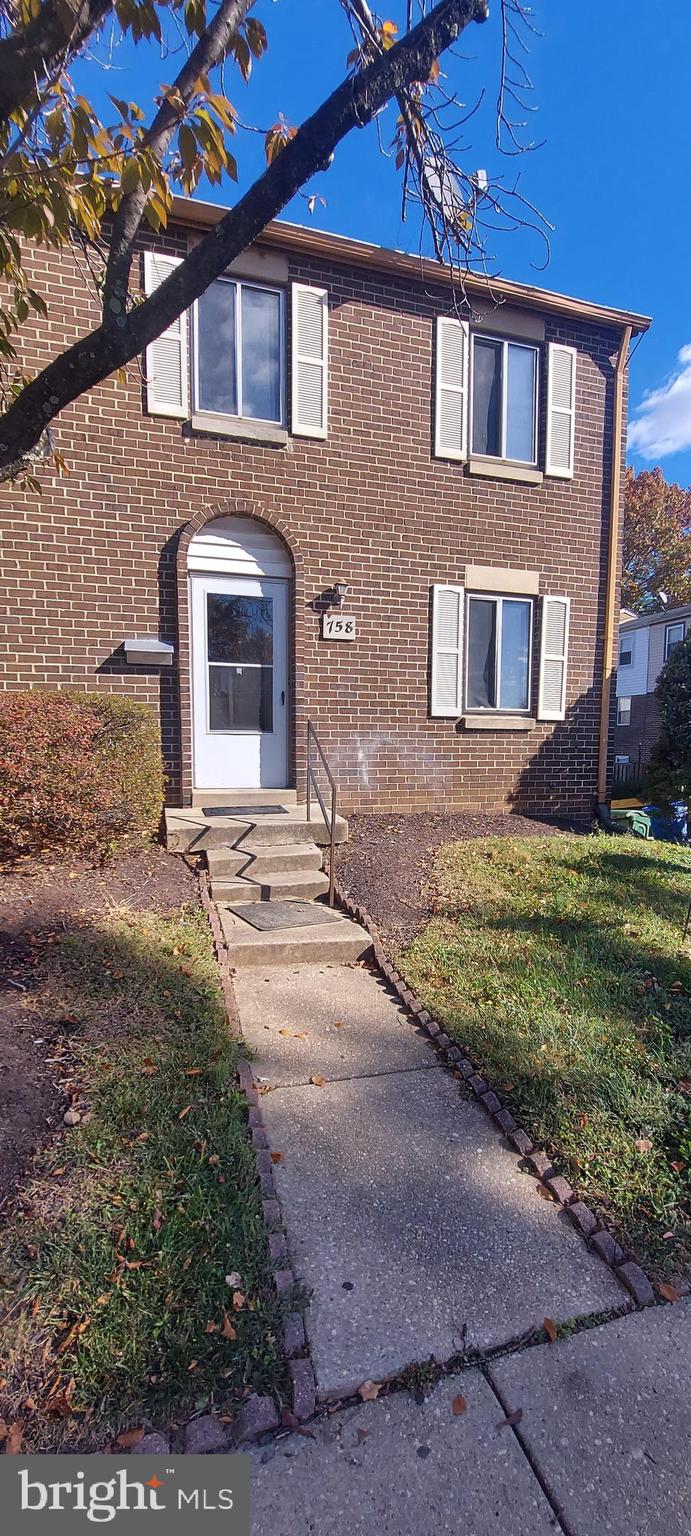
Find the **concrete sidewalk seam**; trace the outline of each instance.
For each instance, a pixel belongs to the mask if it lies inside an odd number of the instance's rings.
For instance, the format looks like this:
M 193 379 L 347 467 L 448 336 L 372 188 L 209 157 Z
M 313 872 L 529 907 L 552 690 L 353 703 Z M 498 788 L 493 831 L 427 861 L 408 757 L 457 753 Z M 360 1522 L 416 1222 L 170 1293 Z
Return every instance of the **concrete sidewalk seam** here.
M 510 1425 L 510 1432 L 514 1437 L 532 1473 L 549 1505 L 560 1528 L 565 1536 L 578 1536 L 568 1524 L 564 1512 L 521 1434 L 520 1423 Z M 481 1369 L 487 1383 L 507 1420 L 521 1405 L 510 1408 L 492 1377 L 490 1368 Z

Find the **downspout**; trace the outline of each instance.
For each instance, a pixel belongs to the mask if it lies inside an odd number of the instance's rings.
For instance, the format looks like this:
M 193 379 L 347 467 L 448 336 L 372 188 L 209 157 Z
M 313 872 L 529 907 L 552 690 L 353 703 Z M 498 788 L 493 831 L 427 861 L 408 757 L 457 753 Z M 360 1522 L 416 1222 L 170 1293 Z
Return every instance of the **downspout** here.
M 609 504 L 609 540 L 606 587 L 602 682 L 600 716 L 598 775 L 597 795 L 599 815 L 606 824 L 611 820 L 606 803 L 610 718 L 611 687 L 613 668 L 613 643 L 618 597 L 619 533 L 623 435 L 623 414 L 624 380 L 632 334 L 632 325 L 626 324 L 622 331 L 615 368 L 614 390 L 612 458 Z

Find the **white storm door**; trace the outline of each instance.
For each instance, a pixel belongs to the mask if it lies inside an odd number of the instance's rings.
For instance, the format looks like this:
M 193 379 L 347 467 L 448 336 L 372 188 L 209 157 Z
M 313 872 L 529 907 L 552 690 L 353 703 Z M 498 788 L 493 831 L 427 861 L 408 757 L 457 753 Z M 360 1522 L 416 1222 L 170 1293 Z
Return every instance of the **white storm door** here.
M 191 580 L 193 728 L 194 784 L 197 789 L 285 788 L 287 784 L 287 640 L 287 581 L 263 577 L 192 575 Z

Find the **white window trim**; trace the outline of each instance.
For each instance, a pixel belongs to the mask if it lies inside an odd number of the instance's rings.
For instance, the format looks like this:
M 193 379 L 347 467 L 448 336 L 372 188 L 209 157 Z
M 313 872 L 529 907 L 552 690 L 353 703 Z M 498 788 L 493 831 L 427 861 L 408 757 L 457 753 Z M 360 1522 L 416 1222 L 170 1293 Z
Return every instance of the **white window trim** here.
M 463 678 L 464 704 L 464 713 L 469 716 L 491 717 L 497 715 L 524 718 L 531 716 L 533 671 L 534 629 L 534 598 L 518 593 L 491 593 L 466 590 L 464 637 L 465 661 Z M 502 705 L 500 701 L 501 677 L 500 672 L 502 624 L 502 608 L 504 602 L 520 602 L 529 606 L 530 612 L 528 666 L 527 708 L 517 709 Z M 495 676 L 497 703 L 493 706 L 471 706 L 468 702 L 468 675 L 470 654 L 469 637 L 470 601 L 485 601 L 497 604 L 497 614 L 495 652 Z
M 664 661 L 668 659 L 671 649 L 682 642 L 686 638 L 687 630 L 686 622 L 683 620 L 679 621 L 675 621 L 665 626 Z M 674 641 L 670 647 L 669 635 L 672 630 L 681 628 L 682 635 L 680 640 Z
M 199 401 L 199 344 L 198 300 L 194 303 L 192 337 L 194 410 L 195 416 L 212 420 L 226 419 L 230 422 L 247 422 L 251 431 L 252 423 L 286 430 L 286 320 L 285 293 L 282 288 L 263 283 L 223 275 L 214 282 L 232 284 L 236 290 L 235 317 L 235 338 L 237 412 L 218 412 L 202 407 Z M 243 288 L 270 293 L 279 298 L 279 326 L 280 340 L 279 361 L 280 419 L 247 416 L 243 415 L 242 376 L 242 313 L 241 292 Z
M 541 351 L 539 346 L 531 343 L 478 331 L 473 331 L 471 337 L 469 435 L 468 448 L 470 456 L 478 462 L 515 464 L 530 468 L 538 468 L 538 417 Z M 502 347 L 501 368 L 501 453 L 497 455 L 482 454 L 474 449 L 474 367 L 476 339 L 497 344 Z M 507 356 L 509 347 L 518 347 L 534 353 L 535 359 L 533 401 L 533 457 L 529 459 L 510 459 L 506 453 L 508 380 Z
M 627 695 L 620 695 L 617 700 L 617 720 L 616 722 L 618 727 L 628 727 L 631 723 L 631 715 L 632 697 Z M 623 719 L 620 716 L 625 713 L 627 718 Z M 626 704 L 627 708 L 623 709 Z

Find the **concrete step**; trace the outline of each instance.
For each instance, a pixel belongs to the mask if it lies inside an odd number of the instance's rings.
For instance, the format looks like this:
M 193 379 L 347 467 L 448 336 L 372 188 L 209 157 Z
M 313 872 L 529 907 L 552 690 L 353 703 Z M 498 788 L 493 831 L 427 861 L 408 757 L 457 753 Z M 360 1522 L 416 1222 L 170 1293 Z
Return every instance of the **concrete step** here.
M 247 838 L 238 849 L 227 847 L 207 850 L 207 865 L 213 879 L 244 874 L 258 878 L 275 873 L 284 873 L 301 870 L 320 870 L 322 862 L 322 854 L 314 843 L 275 844 L 264 847 Z
M 279 804 L 284 805 L 297 804 L 297 791 L 293 789 L 251 789 L 243 790 L 212 789 L 208 790 L 194 790 L 192 796 L 192 805 L 197 808 L 207 806 L 255 806 Z
M 253 864 L 245 877 L 213 879 L 211 886 L 212 900 L 234 903 L 259 900 L 268 901 L 294 898 L 312 900 L 326 893 L 329 887 L 328 877 L 319 871 L 272 872 L 261 878 L 255 877 Z
M 372 941 L 367 931 L 344 916 L 327 924 L 261 932 L 244 923 L 223 904 L 219 904 L 218 910 L 226 942 L 230 964 L 237 970 L 253 967 L 307 963 L 352 963 L 370 954 Z
M 308 824 L 304 805 L 289 805 L 283 814 L 270 814 L 259 816 L 254 820 L 241 817 L 205 816 L 201 807 L 179 808 L 166 808 L 164 815 L 166 831 L 166 846 L 170 852 L 199 853 L 218 848 L 244 849 L 245 843 L 264 848 L 276 845 L 315 844 L 323 846 L 329 843 L 329 832 L 320 811 L 315 810 Z M 336 820 L 336 843 L 347 841 L 348 827 L 346 819 L 339 816 Z

